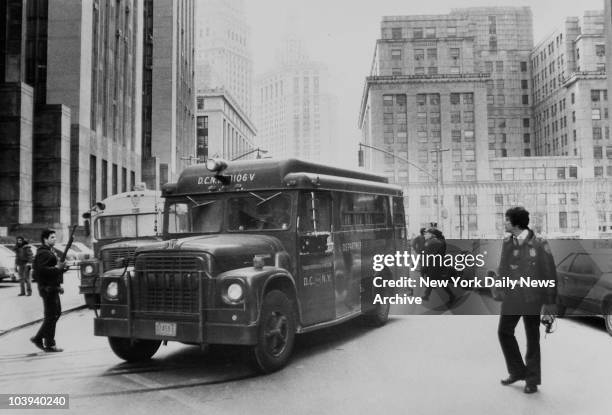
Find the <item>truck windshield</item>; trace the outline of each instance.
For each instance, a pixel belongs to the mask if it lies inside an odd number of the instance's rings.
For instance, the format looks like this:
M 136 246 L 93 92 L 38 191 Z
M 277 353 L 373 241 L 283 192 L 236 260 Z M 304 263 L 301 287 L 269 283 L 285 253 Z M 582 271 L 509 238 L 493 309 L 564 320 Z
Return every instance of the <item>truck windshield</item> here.
M 107 239 L 126 238 L 133 238 L 149 236 L 156 236 L 155 226 L 156 213 L 146 213 L 148 214 L 128 215 L 124 215 L 104 216 L 96 219 L 95 232 L 95 238 L 99 240 Z
M 170 201 L 167 206 L 168 218 L 168 234 L 195 233 L 215 233 L 220 232 L 223 219 L 223 211 L 224 201 L 213 199 L 195 199 L 188 196 L 178 200 Z
M 266 230 L 285 230 L 290 228 L 292 220 L 291 209 L 291 199 L 289 195 L 282 192 L 250 192 L 234 197 L 228 198 L 228 230 L 233 231 Z

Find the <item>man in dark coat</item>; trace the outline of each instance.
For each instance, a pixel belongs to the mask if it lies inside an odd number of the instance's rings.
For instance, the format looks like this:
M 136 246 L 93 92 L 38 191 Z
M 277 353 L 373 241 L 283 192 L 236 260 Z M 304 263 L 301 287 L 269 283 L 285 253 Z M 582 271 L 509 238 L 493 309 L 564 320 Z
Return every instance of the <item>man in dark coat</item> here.
M 31 286 L 30 272 L 32 265 L 33 256 L 31 248 L 27 241 L 21 236 L 16 237 L 16 244 L 14 250 L 16 254 L 15 263 L 19 274 L 20 290 L 20 294 L 17 296 L 23 296 L 25 295 L 30 296 L 32 291 Z
M 441 231 L 435 228 L 429 228 L 424 232 L 425 242 L 423 249 L 424 255 L 426 255 L 426 264 L 422 269 L 422 275 L 431 279 L 440 281 L 448 278 L 448 270 L 444 267 L 443 262 L 446 251 L 446 241 Z M 445 286 L 443 288 L 448 295 L 448 303 L 453 303 L 456 298 L 452 291 L 449 287 Z M 427 287 L 422 298 L 424 301 L 428 301 L 433 289 L 431 286 Z
M 425 238 L 424 233 L 425 235 L 426 228 L 421 228 L 418 235 L 412 240 L 412 244 L 411 245 L 415 255 L 417 254 L 421 254 L 424 249 L 425 243 Z
M 54 230 L 44 230 L 41 234 L 41 239 L 42 245 L 37 251 L 34 261 L 33 267 L 38 286 L 39 293 L 43 300 L 44 312 L 44 320 L 39 330 L 35 336 L 30 339 L 33 344 L 40 349 L 49 352 L 59 352 L 63 351 L 55 345 L 55 335 L 56 323 L 61 314 L 61 304 L 59 295 L 64 293 L 61 285 L 63 282 L 63 274 L 68 268 L 66 264 L 59 261 L 54 247 L 56 240 L 56 235 Z
M 499 269 L 499 278 L 504 279 L 508 278 L 515 281 L 528 277 L 538 281 L 550 281 L 547 287 L 528 287 L 517 285 L 514 289 L 506 288 L 501 292 L 502 304 L 498 330 L 499 339 L 509 373 L 509 377 L 500 381 L 505 386 L 520 380 L 526 380 L 524 393 L 536 393 L 541 382 L 540 329 L 540 314 L 553 315 L 555 311 L 557 277 L 554 261 L 548 242 L 528 228 L 530 213 L 521 207 L 507 209 L 505 227 L 510 236 L 504 239 Z M 517 325 L 522 316 L 525 328 L 527 343 L 526 354 L 524 363 L 514 332 Z

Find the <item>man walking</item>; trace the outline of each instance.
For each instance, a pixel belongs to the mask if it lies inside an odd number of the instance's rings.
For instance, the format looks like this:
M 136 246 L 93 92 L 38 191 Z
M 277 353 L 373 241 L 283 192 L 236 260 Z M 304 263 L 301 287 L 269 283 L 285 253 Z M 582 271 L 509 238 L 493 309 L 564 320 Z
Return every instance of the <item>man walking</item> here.
M 31 296 L 31 285 L 30 272 L 32 265 L 33 254 L 30 246 L 26 240 L 21 236 L 16 237 L 16 244 L 14 250 L 16 254 L 15 261 L 19 276 L 20 288 L 20 294 L 17 296 L 25 296 L 23 295 Z
M 30 339 L 33 344 L 40 349 L 46 352 L 60 352 L 63 350 L 56 346 L 55 339 L 55 335 L 56 323 L 61 314 L 61 304 L 59 295 L 64 293 L 62 286 L 63 280 L 63 274 L 68 268 L 65 263 L 59 262 L 54 247 L 56 240 L 56 235 L 55 231 L 48 229 L 41 232 L 41 239 L 42 245 L 38 250 L 34 260 L 33 269 L 38 285 L 39 293 L 43 300 L 44 312 L 44 320 L 37 334 Z
M 503 300 L 498 329 L 498 335 L 509 374 L 508 378 L 501 380 L 502 385 L 509 385 L 521 380 L 525 380 L 524 393 L 536 393 L 541 382 L 540 331 L 540 313 L 547 315 L 554 315 L 556 296 L 556 271 L 553 257 L 547 241 L 540 236 L 536 236 L 532 230 L 528 228 L 529 220 L 529 212 L 522 207 L 514 207 L 507 210 L 505 216 L 505 229 L 511 235 L 504 239 L 499 269 L 499 278 L 503 279 L 508 278 L 515 281 L 529 277 L 534 280 L 550 282 L 544 287 L 538 288 L 517 286 L 513 289 L 506 288 L 502 294 Z M 524 363 L 515 335 L 515 329 L 522 316 L 525 329 L 527 342 L 526 354 Z

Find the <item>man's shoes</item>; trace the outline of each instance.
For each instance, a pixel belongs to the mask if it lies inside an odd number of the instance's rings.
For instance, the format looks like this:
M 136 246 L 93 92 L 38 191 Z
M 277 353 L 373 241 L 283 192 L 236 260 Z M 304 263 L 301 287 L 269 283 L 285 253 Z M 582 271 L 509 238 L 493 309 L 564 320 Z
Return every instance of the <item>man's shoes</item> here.
M 46 351 L 46 350 L 43 344 L 42 339 L 36 339 L 35 337 L 31 337 L 30 340 L 35 346 L 41 350 Z
M 54 345 L 54 346 L 47 347 L 43 350 L 46 352 L 63 352 L 63 349 L 59 348 L 58 347 Z
M 509 377 L 500 381 L 502 385 L 506 386 L 514 383 L 521 380 L 525 380 L 525 378 L 524 376 L 520 376 L 510 375 Z
M 19 296 L 25 296 L 25 293 L 21 293 L 19 294 L 17 295 Z
M 527 384 L 526 384 L 524 388 L 524 393 L 528 394 L 532 394 L 538 391 L 538 389 L 537 385 Z

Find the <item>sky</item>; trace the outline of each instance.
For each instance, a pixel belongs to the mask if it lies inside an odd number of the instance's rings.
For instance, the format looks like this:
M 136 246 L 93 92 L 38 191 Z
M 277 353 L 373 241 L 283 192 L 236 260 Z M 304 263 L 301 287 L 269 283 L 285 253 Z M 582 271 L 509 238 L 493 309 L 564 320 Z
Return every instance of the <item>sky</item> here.
M 355 151 L 347 153 L 350 157 L 350 162 L 356 162 L 356 145 L 361 134 L 356 126 L 365 77 L 369 74 L 376 40 L 380 38 L 380 24 L 382 16 L 425 14 L 447 14 L 453 8 L 488 6 L 530 6 L 533 14 L 534 44 L 561 25 L 566 16 L 582 16 L 585 10 L 603 10 L 604 0 L 583 0 L 579 1 L 559 0 L 431 0 L 424 1 L 406 0 L 245 0 L 248 23 L 251 28 L 251 44 L 255 76 L 271 68 L 277 46 L 281 37 L 289 28 L 301 36 L 312 60 L 326 63 L 332 74 L 339 104 L 338 117 L 339 139 L 355 145 Z

